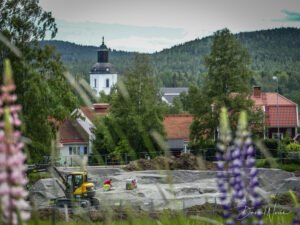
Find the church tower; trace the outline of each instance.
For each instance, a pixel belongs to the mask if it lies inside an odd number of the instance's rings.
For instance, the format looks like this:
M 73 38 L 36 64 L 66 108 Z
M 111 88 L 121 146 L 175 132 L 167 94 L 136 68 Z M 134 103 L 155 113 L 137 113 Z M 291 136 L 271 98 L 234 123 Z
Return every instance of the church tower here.
M 115 70 L 112 65 L 112 64 L 109 63 L 109 52 L 107 47 L 104 43 L 104 37 L 102 37 L 102 44 L 98 50 L 97 51 L 97 63 L 94 64 L 91 69 L 90 74 L 90 85 L 92 89 L 96 92 L 96 96 L 98 96 L 101 91 L 105 91 L 105 94 L 109 94 L 110 92 L 111 87 L 117 82 L 117 74 Z

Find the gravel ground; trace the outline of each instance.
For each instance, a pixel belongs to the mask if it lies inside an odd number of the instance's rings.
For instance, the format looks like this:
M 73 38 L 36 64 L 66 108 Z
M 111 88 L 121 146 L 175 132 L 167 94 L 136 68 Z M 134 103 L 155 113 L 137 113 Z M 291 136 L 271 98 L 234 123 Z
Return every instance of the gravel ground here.
M 152 207 L 156 209 L 166 209 L 164 208 L 177 209 L 188 208 L 197 205 L 201 205 L 207 203 L 218 203 L 218 198 L 219 194 L 217 188 L 216 175 L 217 171 L 184 170 L 162 171 L 152 170 L 127 172 L 120 168 L 88 167 L 89 181 L 95 184 L 96 188 L 96 196 L 100 201 L 102 205 L 116 205 L 116 206 L 129 204 L 132 206 L 144 209 L 148 209 Z M 300 178 L 296 177 L 293 173 L 286 172 L 278 169 L 260 169 L 259 177 L 261 184 L 260 192 L 267 202 L 272 194 L 277 193 L 284 192 L 290 188 L 298 188 L 300 182 Z M 125 186 L 127 178 L 137 178 L 138 188 L 133 190 L 126 190 Z M 103 186 L 104 180 L 112 179 L 113 189 L 104 193 Z M 67 172 L 77 171 L 77 168 L 70 168 L 65 170 L 61 169 L 62 172 Z M 50 192 L 50 194 L 45 194 L 50 196 L 52 191 L 51 187 L 43 192 Z

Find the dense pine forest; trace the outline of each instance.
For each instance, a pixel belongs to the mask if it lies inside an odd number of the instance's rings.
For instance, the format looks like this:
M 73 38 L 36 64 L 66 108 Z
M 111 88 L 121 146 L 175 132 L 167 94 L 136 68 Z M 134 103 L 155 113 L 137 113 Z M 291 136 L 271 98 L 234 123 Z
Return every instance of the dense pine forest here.
M 253 77 L 251 81 L 251 85 L 258 85 L 262 86 L 263 91 L 274 91 L 276 85 L 271 76 L 278 75 L 280 83 L 280 93 L 300 104 L 300 73 L 300 29 L 294 28 L 279 28 L 275 29 L 250 32 L 243 32 L 235 35 L 236 39 L 241 42 L 242 46 L 247 49 L 251 57 L 251 68 L 253 72 Z M 149 55 L 153 70 L 153 74 L 157 82 L 158 86 L 175 87 L 189 86 L 194 83 L 201 88 L 207 71 L 204 64 L 204 57 L 209 54 L 212 42 L 212 35 L 201 39 L 197 39 Z M 61 59 L 73 75 L 80 75 L 87 80 L 89 79 L 88 73 L 91 67 L 96 61 L 97 47 L 93 46 L 83 46 L 61 41 L 42 41 L 41 45 L 49 44 L 56 46 L 56 51 L 61 54 Z M 134 53 L 114 50 L 110 50 L 110 61 L 122 75 L 126 69 L 131 65 Z

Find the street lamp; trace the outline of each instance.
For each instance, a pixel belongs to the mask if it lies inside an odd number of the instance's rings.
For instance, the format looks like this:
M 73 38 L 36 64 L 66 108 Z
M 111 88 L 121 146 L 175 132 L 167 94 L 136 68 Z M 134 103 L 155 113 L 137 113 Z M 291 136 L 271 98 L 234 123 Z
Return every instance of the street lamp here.
M 278 97 L 279 93 L 278 88 L 278 78 L 277 76 L 273 76 L 272 78 L 277 81 L 277 133 L 278 145 L 277 147 L 280 152 L 280 137 L 279 122 L 279 110 Z M 280 153 L 280 158 L 281 156 L 281 151 Z

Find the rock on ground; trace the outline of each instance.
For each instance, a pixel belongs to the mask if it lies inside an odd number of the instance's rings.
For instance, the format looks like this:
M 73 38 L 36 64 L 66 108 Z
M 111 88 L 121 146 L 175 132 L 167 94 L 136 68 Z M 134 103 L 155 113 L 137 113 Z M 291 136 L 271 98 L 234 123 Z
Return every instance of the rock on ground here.
M 59 179 L 55 178 L 48 178 L 46 179 L 41 179 L 36 182 L 32 187 L 30 191 L 30 197 L 34 204 L 39 208 L 48 207 L 50 199 L 65 196 L 65 194 L 62 188 L 64 188 L 64 185 Z

